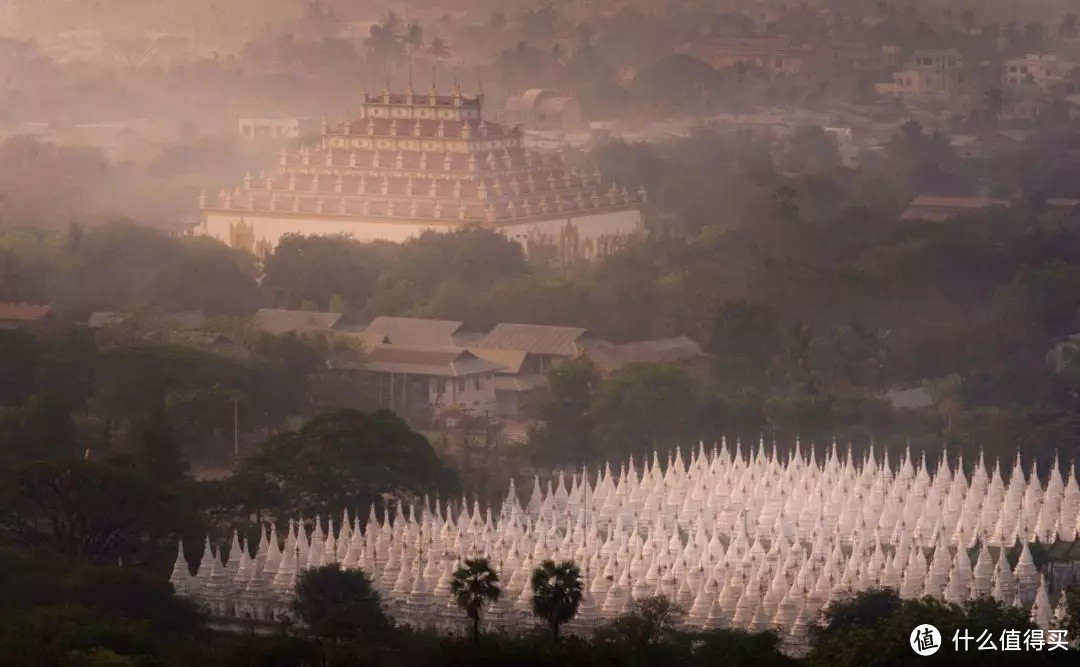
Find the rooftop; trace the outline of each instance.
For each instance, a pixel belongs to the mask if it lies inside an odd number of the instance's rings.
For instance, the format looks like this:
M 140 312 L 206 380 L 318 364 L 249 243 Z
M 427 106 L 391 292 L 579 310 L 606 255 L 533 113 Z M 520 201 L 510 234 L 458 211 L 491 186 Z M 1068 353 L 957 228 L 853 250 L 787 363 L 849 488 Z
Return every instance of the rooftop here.
M 1011 207 L 1011 202 L 1004 200 L 996 200 L 985 197 L 950 197 L 922 195 L 915 198 L 900 218 L 904 220 L 919 220 L 940 221 L 949 220 L 963 215 L 968 212 L 993 207 Z
M 578 356 L 582 350 L 577 341 L 587 332 L 584 328 L 502 323 L 495 326 L 479 343 L 478 348 L 509 350 L 518 350 L 526 353 L 570 357 Z
M 694 358 L 703 354 L 699 344 L 684 336 L 641 341 L 624 344 L 614 344 L 603 340 L 591 339 L 582 342 L 587 356 L 604 372 L 612 372 L 626 365 L 636 363 L 670 363 Z
M 462 322 L 445 320 L 399 317 L 376 317 L 365 329 L 365 333 L 385 336 L 391 344 L 398 345 L 454 348 L 453 336 L 462 327 Z
M 462 377 L 495 372 L 502 369 L 501 365 L 482 359 L 463 348 L 447 347 L 432 347 L 397 345 L 380 345 L 371 350 L 367 357 L 365 366 L 368 370 L 377 372 L 449 377 Z
M 8 303 L 0 303 L 0 320 L 12 322 L 18 321 L 25 322 L 37 321 L 47 316 L 51 310 L 51 305 L 47 304 L 17 303 L 6 302 Z
M 504 367 L 499 373 L 504 374 L 515 375 L 520 372 L 524 362 L 527 353 L 521 350 L 503 349 L 496 349 L 473 347 L 469 347 L 470 351 L 481 358 L 500 365 Z
M 257 327 L 267 332 L 275 334 L 325 332 L 333 330 L 343 317 L 341 313 L 327 313 L 299 310 L 261 309 L 252 318 Z

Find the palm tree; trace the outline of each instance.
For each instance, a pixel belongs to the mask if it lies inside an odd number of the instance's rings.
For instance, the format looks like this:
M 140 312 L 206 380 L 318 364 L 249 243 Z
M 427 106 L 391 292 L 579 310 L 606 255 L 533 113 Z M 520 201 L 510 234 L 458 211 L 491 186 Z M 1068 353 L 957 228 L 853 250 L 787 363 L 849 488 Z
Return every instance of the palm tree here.
M 582 598 L 582 586 L 579 568 L 571 560 L 557 564 L 551 560 L 545 560 L 533 572 L 531 582 L 533 593 L 533 614 L 547 621 L 552 630 L 554 640 L 558 642 L 560 625 L 572 619 L 576 614 Z
M 451 53 L 444 40 L 439 37 L 435 37 L 430 44 L 427 51 L 428 55 L 436 59 L 443 59 L 449 57 Z
M 1063 16 L 1059 28 L 1059 34 L 1062 39 L 1073 39 L 1077 37 L 1078 33 L 1078 18 L 1076 14 L 1068 13 Z
M 473 646 L 479 646 L 481 612 L 486 605 L 497 602 L 501 595 L 502 591 L 498 584 L 499 578 L 497 574 L 490 566 L 486 558 L 465 560 L 464 565 L 455 571 L 451 585 L 451 593 L 454 597 L 458 606 L 464 610 L 473 623 Z
M 404 42 L 409 48 L 410 53 L 414 53 L 420 49 L 423 45 L 423 30 L 420 22 L 414 20 L 408 24 L 404 38 Z

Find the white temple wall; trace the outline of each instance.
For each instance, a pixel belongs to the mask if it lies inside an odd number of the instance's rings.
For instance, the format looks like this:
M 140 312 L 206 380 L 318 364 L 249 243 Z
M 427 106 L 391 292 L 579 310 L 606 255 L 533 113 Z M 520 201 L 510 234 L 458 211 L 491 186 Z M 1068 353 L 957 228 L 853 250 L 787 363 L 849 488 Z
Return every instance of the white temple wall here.
M 401 243 L 428 230 L 445 232 L 474 223 L 460 223 L 390 222 L 383 220 L 358 220 L 354 218 L 335 218 L 331 216 L 297 216 L 264 212 L 222 211 L 204 211 L 200 232 L 230 245 L 230 227 L 242 220 L 253 228 L 255 248 L 263 242 L 274 248 L 285 234 L 296 233 L 315 235 L 347 235 L 361 242 L 386 241 Z M 625 236 L 643 229 L 642 212 L 633 208 L 584 214 L 569 212 L 563 217 L 514 223 L 499 222 L 496 230 L 521 243 L 530 238 L 556 244 L 568 220 L 572 220 L 582 239 L 597 239 L 602 236 Z
M 356 220 L 324 216 L 314 217 L 275 215 L 264 212 L 253 212 L 249 214 L 237 211 L 228 212 L 208 211 L 204 213 L 201 232 L 228 244 L 230 239 L 230 226 L 242 220 L 253 227 L 255 242 L 265 241 L 274 248 L 285 234 L 296 233 L 315 235 L 348 235 L 362 242 L 387 241 L 398 243 L 419 235 L 426 230 L 449 231 L 452 227 L 442 224 L 408 223 Z
M 569 213 L 564 217 L 538 221 L 525 221 L 518 223 L 502 223 L 498 229 L 508 237 L 521 241 L 531 238 L 543 239 L 553 243 L 558 242 L 561 230 L 566 226 L 567 220 L 571 220 L 578 228 L 582 239 L 590 238 L 595 240 L 601 236 L 628 235 L 643 229 L 643 219 L 641 211 L 636 209 L 628 209 L 586 214 L 577 214 Z

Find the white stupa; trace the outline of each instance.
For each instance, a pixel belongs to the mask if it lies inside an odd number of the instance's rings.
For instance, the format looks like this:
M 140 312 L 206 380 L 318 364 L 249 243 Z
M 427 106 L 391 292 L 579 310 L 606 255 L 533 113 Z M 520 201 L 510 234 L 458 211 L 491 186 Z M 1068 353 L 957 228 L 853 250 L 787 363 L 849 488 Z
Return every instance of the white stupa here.
M 707 451 L 701 445 L 686 458 L 678 449 L 663 466 L 659 456 L 603 467 L 599 474 L 567 471 L 544 483 L 536 477 L 523 507 L 512 484 L 500 508 L 482 508 L 477 501 L 429 501 L 377 517 L 373 511 L 341 515 L 340 528 L 317 519 L 309 536 L 302 521 L 290 525 L 283 543 L 272 525 L 251 555 L 235 534 L 225 565 L 207 540 L 196 574 L 192 577 L 180 548 L 170 580 L 178 594 L 195 599 L 213 614 L 273 621 L 291 613 L 288 602 L 301 570 L 331 563 L 367 570 L 394 621 L 447 632 L 463 631 L 467 623 L 449 595 L 452 572 L 465 558 L 486 557 L 498 569 L 504 593 L 483 618 L 493 627 L 509 630 L 532 626 L 530 572 L 542 559 L 574 560 L 583 572 L 584 603 L 568 631 L 585 631 L 632 608 L 635 600 L 663 593 L 686 608 L 685 624 L 692 628 L 776 629 L 796 653 L 824 608 L 840 596 L 871 587 L 893 587 L 907 600 L 929 595 L 957 604 L 984 595 L 1025 608 L 1040 627 L 1052 623 L 1051 591 L 1035 565 L 1027 542 L 1076 539 L 1080 518 L 1080 488 L 1071 467 L 1063 478 L 1056 459 L 1044 488 L 1035 465 L 1027 475 L 1018 456 L 1006 483 L 997 461 L 989 471 L 981 454 L 970 473 L 943 454 L 933 473 L 907 450 L 896 466 L 870 452 L 861 460 L 838 454 L 835 442 L 821 461 L 797 443 L 784 459 L 762 443 L 745 455 L 741 444 Z M 1003 553 L 1018 543 L 1024 544 L 1014 570 Z

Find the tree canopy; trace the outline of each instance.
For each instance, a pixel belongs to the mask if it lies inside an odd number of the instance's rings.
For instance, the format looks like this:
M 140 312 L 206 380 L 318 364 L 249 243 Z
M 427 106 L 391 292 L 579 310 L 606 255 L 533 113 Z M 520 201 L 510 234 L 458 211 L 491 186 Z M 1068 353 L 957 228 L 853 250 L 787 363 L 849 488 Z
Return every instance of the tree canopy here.
M 255 453 L 243 461 L 236 475 L 237 484 L 253 493 L 245 501 L 254 505 L 249 509 L 269 511 L 278 518 L 320 514 L 327 516 L 337 512 L 343 507 L 363 508 L 373 504 L 380 505 L 389 500 L 414 498 L 421 494 L 452 491 L 456 483 L 455 476 L 438 458 L 425 437 L 414 431 L 397 415 L 383 409 L 369 414 L 355 410 L 343 409 L 320 414 L 308 420 L 297 430 L 272 435 L 260 445 Z
M 295 611 L 317 636 L 332 643 L 364 637 L 376 637 L 389 627 L 389 622 L 382 609 L 379 596 L 367 574 L 361 570 L 342 570 L 338 563 L 301 571 L 297 580 L 294 607 Z
M 151 555 L 158 542 L 168 537 L 181 522 L 174 498 L 159 489 L 145 477 L 112 464 L 80 459 L 59 459 L 31 463 L 8 471 L 0 500 L 0 527 L 9 539 L 31 548 L 49 548 L 73 558 L 97 564 L 112 564 L 122 559 L 130 563 L 138 563 Z
M 456 603 L 466 614 L 472 622 L 472 630 L 474 645 L 479 645 L 481 615 L 485 607 L 498 601 L 502 593 L 498 575 L 491 567 L 486 558 L 466 559 L 462 567 L 458 568 L 454 573 L 450 589 Z
M 565 561 L 557 564 L 551 560 L 545 560 L 533 571 L 530 582 L 533 593 L 532 602 L 533 613 L 548 623 L 555 641 L 559 641 L 559 630 L 561 625 L 573 618 L 577 613 L 582 597 L 582 584 L 579 568 L 571 561 Z

